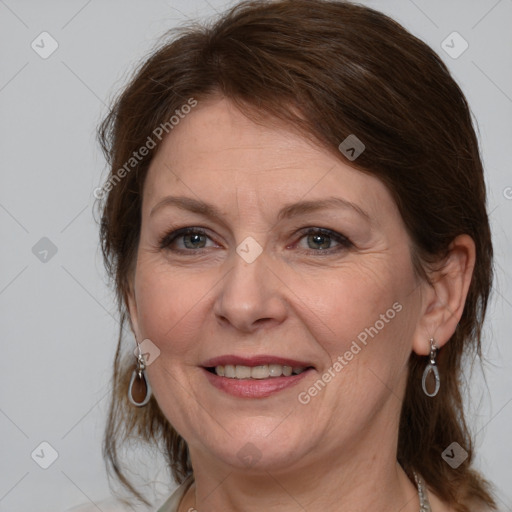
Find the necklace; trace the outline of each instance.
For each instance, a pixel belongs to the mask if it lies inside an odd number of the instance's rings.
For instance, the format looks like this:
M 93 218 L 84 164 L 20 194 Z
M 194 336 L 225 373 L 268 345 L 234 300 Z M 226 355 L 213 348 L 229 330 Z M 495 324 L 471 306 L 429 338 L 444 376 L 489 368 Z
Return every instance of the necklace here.
M 425 484 L 422 478 L 413 470 L 413 474 L 416 482 L 419 497 L 420 505 L 420 512 L 431 512 L 431 507 L 429 502 Z

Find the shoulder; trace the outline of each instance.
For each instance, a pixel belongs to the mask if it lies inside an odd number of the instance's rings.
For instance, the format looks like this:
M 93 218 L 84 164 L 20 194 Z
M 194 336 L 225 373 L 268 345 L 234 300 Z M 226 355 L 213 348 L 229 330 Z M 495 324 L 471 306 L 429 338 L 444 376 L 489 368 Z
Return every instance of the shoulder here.
M 94 503 L 82 504 L 65 510 L 65 512 L 98 512 L 99 509 L 102 512 L 126 512 L 126 504 L 114 499 L 109 499 Z M 167 500 L 156 509 L 156 512 L 176 512 L 183 496 L 194 480 L 193 475 L 190 475 L 182 484 L 178 486 Z
M 456 512 L 455 508 L 454 508 L 443 501 L 429 488 L 429 498 L 432 509 L 441 512 Z M 475 501 L 465 504 L 471 512 L 502 512 L 502 511 L 495 509 L 490 508 L 487 504 L 483 503 L 480 501 Z
M 501 512 L 500 509 L 496 509 L 490 508 L 487 504 L 480 502 L 472 502 L 474 503 L 469 503 L 468 506 L 471 511 L 472 512 Z
M 177 512 L 180 503 L 187 490 L 194 481 L 193 473 L 173 492 L 173 493 L 157 510 L 157 512 Z
M 100 502 L 79 505 L 72 508 L 66 510 L 65 512 L 98 512 L 98 508 L 103 512 L 126 512 L 126 506 L 118 501 L 110 500 L 104 500 Z

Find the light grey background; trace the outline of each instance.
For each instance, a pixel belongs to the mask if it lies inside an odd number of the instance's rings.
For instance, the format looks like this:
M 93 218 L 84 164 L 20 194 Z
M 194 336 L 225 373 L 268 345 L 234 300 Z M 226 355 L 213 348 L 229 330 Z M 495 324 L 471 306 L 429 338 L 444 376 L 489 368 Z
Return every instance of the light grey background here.
M 129 0 L 78 0 L 58 1 L 0 0 L 0 136 L 1 158 L 0 217 L 2 240 L 0 247 L 0 302 L 2 325 L 0 427 L 1 437 L 0 476 L 0 512 L 62 511 L 82 503 L 97 504 L 92 510 L 111 511 L 101 500 L 110 495 L 100 446 L 108 400 L 110 372 L 117 334 L 117 323 L 112 293 L 106 288 L 98 246 L 97 225 L 92 217 L 93 191 L 105 175 L 105 166 L 95 139 L 95 128 L 107 109 L 106 105 L 140 59 L 156 44 L 158 36 L 185 19 L 209 16 L 229 5 L 224 0 Z M 512 131 L 512 0 L 385 0 L 361 2 L 388 13 L 431 46 L 443 57 L 467 96 L 479 126 L 489 194 L 489 205 L 496 255 L 496 281 L 485 332 L 487 387 L 478 369 L 471 379 L 470 412 L 476 439 L 479 467 L 497 486 L 502 510 L 512 510 L 512 444 L 510 440 L 512 417 L 512 347 L 510 337 L 512 325 L 511 259 L 512 183 L 510 147 Z M 155 505 L 169 493 L 163 461 L 134 451 L 134 468 L 154 473 Z M 469 43 L 469 48 L 455 60 L 440 45 L 455 30 Z M 30 46 L 46 30 L 60 45 L 52 55 L 44 60 Z M 45 236 L 58 248 L 55 255 L 44 253 L 36 243 Z M 48 442 L 59 456 L 46 470 L 36 463 L 50 462 L 50 449 L 41 442 Z

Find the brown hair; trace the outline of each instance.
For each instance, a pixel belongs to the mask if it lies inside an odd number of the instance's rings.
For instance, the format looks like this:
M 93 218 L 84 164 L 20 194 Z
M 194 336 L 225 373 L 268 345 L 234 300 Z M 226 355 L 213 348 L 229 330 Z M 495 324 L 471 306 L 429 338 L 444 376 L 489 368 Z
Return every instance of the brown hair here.
M 352 165 L 380 179 L 388 188 L 398 206 L 412 242 L 414 263 L 417 274 L 428 280 L 427 269 L 446 255 L 450 243 L 458 234 L 470 234 L 476 245 L 476 262 L 463 314 L 453 336 L 437 355 L 442 381 L 440 393 L 432 400 L 421 391 L 421 377 L 427 359 L 411 353 L 408 381 L 401 415 L 397 458 L 412 480 L 412 469 L 420 473 L 434 492 L 459 512 L 467 512 L 470 503 L 479 502 L 495 507 L 487 482 L 472 468 L 473 453 L 471 436 L 465 420 L 461 390 L 461 360 L 464 352 L 480 356 L 481 333 L 491 287 L 493 251 L 486 207 L 486 192 L 478 144 L 466 98 L 439 57 L 429 47 L 390 18 L 370 8 L 347 2 L 315 0 L 281 0 L 240 3 L 209 25 L 187 27 L 148 57 L 119 97 L 98 132 L 110 169 L 110 184 L 101 206 L 101 241 L 105 263 L 116 290 L 122 323 L 114 364 L 112 401 L 103 445 L 104 455 L 120 480 L 136 497 L 148 503 L 124 476 L 118 455 L 118 447 L 134 434 L 147 443 L 160 446 L 178 484 L 192 472 L 186 444 L 163 415 L 153 396 L 145 408 L 136 409 L 127 401 L 127 386 L 135 363 L 131 348 L 123 359 L 122 350 L 123 327 L 128 319 L 126 300 L 138 244 L 143 186 L 148 167 L 160 143 L 112 185 L 112 178 L 128 162 L 133 153 L 155 135 L 155 129 L 165 122 L 170 134 L 169 118 L 193 97 L 197 102 L 218 94 L 228 98 L 253 119 L 269 116 L 296 128 L 344 160 L 337 146 L 350 134 L 355 134 L 367 147 Z M 468 451 L 468 457 L 458 469 L 451 468 L 440 455 L 454 441 Z

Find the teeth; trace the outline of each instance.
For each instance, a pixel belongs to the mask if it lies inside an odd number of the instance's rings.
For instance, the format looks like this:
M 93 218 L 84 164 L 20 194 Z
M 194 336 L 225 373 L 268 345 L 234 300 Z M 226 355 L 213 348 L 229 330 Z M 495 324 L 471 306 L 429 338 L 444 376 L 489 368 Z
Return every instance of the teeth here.
M 249 377 L 251 377 L 255 379 L 264 379 L 269 377 L 270 375 L 269 365 L 263 365 L 259 366 L 256 366 L 252 368 L 252 369 L 248 367 L 243 367 L 248 369 Z
M 272 377 L 278 377 L 282 375 L 282 371 L 283 367 L 282 365 L 274 364 L 270 364 L 269 366 L 268 364 L 269 374 Z
M 288 366 L 283 366 L 283 367 L 282 371 L 284 376 L 290 376 L 292 373 L 292 367 Z
M 225 375 L 223 376 L 230 378 L 236 378 L 236 371 L 235 366 L 231 365 L 226 365 L 224 369 Z M 217 368 L 221 368 L 222 367 L 217 367 L 216 370 L 217 374 L 219 374 L 217 370 Z
M 290 376 L 293 374 L 298 375 L 307 369 L 304 367 L 293 367 L 285 365 L 273 364 L 268 365 L 261 365 L 252 367 L 241 365 L 233 365 L 219 366 L 215 367 L 215 374 L 229 378 L 244 379 L 266 379 L 270 377 Z
M 239 379 L 246 379 L 251 377 L 251 368 L 246 366 L 237 365 L 235 366 L 235 370 L 236 378 Z

